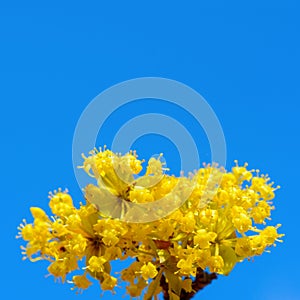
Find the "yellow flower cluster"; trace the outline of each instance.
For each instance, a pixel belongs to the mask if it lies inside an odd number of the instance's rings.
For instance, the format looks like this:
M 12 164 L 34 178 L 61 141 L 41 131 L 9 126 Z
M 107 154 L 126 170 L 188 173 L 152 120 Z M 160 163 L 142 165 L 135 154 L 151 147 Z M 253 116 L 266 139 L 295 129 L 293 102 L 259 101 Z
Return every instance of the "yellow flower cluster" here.
M 161 291 L 160 283 L 161 277 L 165 276 L 174 299 L 179 299 L 181 291 L 192 292 L 192 281 L 198 269 L 206 270 L 220 274 L 229 274 L 235 264 L 255 255 L 260 255 L 284 235 L 276 233 L 279 226 L 266 226 L 266 221 L 270 219 L 271 212 L 274 208 L 271 201 L 274 197 L 274 188 L 268 177 L 247 169 L 247 165 L 241 166 L 236 164 L 229 173 L 215 165 L 207 165 L 187 177 L 178 177 L 167 175 L 160 156 L 149 160 L 144 175 L 138 177 L 144 161 L 138 160 L 134 151 L 123 156 L 104 149 L 99 151 L 93 150 L 88 157 L 84 157 L 83 169 L 98 181 L 96 185 L 88 185 L 85 190 L 86 204 L 81 204 L 79 209 L 75 208 L 71 197 L 67 192 L 59 191 L 50 195 L 49 205 L 54 216 L 50 218 L 41 208 L 31 207 L 34 223 L 19 225 L 20 235 L 28 244 L 23 249 L 24 256 L 33 261 L 44 259 L 50 262 L 48 269 L 49 273 L 65 281 L 68 274 L 80 268 L 78 262 L 83 260 L 82 274 L 73 276 L 70 282 L 80 290 L 88 288 L 92 282 L 87 277 L 93 277 L 99 281 L 102 290 L 114 290 L 119 280 L 127 282 L 127 293 L 132 297 L 143 295 L 147 300 L 157 296 Z M 122 270 L 118 279 L 112 275 L 110 262 L 114 260 L 124 260 L 130 257 L 136 259 L 130 266 Z

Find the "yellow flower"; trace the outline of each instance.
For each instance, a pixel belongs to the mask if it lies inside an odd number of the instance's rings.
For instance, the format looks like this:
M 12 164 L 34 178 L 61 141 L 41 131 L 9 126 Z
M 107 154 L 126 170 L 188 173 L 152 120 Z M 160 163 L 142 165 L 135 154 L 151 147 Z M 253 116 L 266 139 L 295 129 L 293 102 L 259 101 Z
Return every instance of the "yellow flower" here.
M 32 225 L 33 224 L 28 224 L 24 226 L 21 229 L 21 234 L 22 238 L 26 241 L 29 241 L 33 239 L 34 237 L 34 229 Z
M 79 234 L 74 235 L 74 234 L 67 237 L 68 244 L 66 245 L 66 249 L 72 254 L 79 257 L 83 257 L 84 256 L 87 245 L 87 239 L 82 236 L 83 235 Z
M 154 197 L 153 196 L 149 190 L 144 188 L 135 188 L 129 192 L 129 198 L 131 202 L 140 203 L 145 203 L 154 201 Z
M 213 232 L 206 232 L 206 230 L 205 229 L 201 229 L 199 230 L 198 230 L 196 235 L 194 237 L 194 243 L 195 245 L 199 245 L 199 247 L 205 249 L 205 248 L 209 248 L 212 242 L 214 242 L 217 236 L 217 233 Z
M 193 256 L 188 256 L 188 258 L 186 259 L 180 259 L 177 264 L 177 266 L 180 270 L 180 274 L 183 276 L 195 276 L 196 274 L 196 268 L 193 261 Z
M 79 289 L 87 289 L 92 283 L 87 279 L 85 275 L 76 275 L 72 277 L 72 282 L 74 283 L 75 287 L 77 287 Z M 74 289 L 73 287 L 72 289 Z
M 137 275 L 140 271 L 141 268 L 143 264 L 140 262 L 134 261 L 129 267 L 122 270 L 121 273 L 121 279 L 130 283 L 133 284 L 135 279 L 138 275 Z
M 237 165 L 231 169 L 233 174 L 236 178 L 239 183 L 241 183 L 246 180 L 249 181 L 250 181 L 252 177 L 252 173 L 245 168 L 249 165 L 247 164 L 246 163 L 243 167 L 239 166 L 237 161 L 235 161 Z
M 59 192 L 55 194 L 54 195 L 50 194 L 50 200 L 49 205 L 52 211 L 52 213 L 58 216 L 66 216 L 70 215 L 73 211 L 74 207 L 73 208 L 73 203 L 72 199 L 70 195 L 64 192 Z
M 104 273 L 104 279 L 102 283 L 101 284 L 101 288 L 104 290 L 111 290 L 116 286 L 117 280 L 115 277 L 111 276 L 106 273 Z
M 217 255 L 216 256 L 212 256 L 210 257 L 208 262 L 208 266 L 210 270 L 210 272 L 216 272 L 222 274 L 223 272 L 224 265 L 224 261 L 222 257 L 223 256 Z
M 77 261 L 75 257 L 69 256 L 68 256 L 63 259 L 58 259 L 60 260 L 55 261 L 48 267 L 48 271 L 53 275 L 56 277 L 61 277 L 63 281 L 65 281 L 66 275 L 70 272 L 76 270 L 78 267 Z
M 88 263 L 88 267 L 87 268 L 92 272 L 102 272 L 104 271 L 104 267 L 103 265 L 106 261 L 106 259 L 104 257 L 100 256 L 101 257 L 93 256 L 89 259 Z
M 180 223 L 181 228 L 180 229 L 185 232 L 191 232 L 195 229 L 196 221 L 194 217 L 194 213 L 192 212 L 188 212 L 185 216 L 181 218 Z
M 264 201 L 260 201 L 257 206 L 253 207 L 251 214 L 252 218 L 253 218 L 254 222 L 259 224 L 263 223 L 266 218 L 270 217 L 272 207 L 271 209 L 271 207 L 268 203 Z
M 217 222 L 218 218 L 218 211 L 216 210 L 211 209 L 207 208 L 200 211 L 199 217 L 199 221 L 204 225 L 208 225 L 215 224 Z
M 239 238 L 236 243 L 235 250 L 236 254 L 242 257 L 249 257 L 253 255 L 253 249 L 251 243 L 251 241 L 249 237 L 242 237 L 244 238 Z
M 136 284 L 134 283 L 133 283 L 129 286 L 126 287 L 126 289 L 128 293 L 131 297 L 139 297 L 144 289 L 147 285 L 145 280 L 141 278 L 139 278 Z
M 277 231 L 276 227 L 272 226 L 268 226 L 262 230 L 260 234 L 264 240 L 265 243 L 269 246 L 273 245 L 274 243 L 278 238 L 283 236 L 282 234 L 278 234 Z M 279 225 L 277 225 L 277 228 L 281 226 Z
M 270 200 L 274 198 L 274 190 L 275 190 L 272 186 L 272 184 L 268 184 L 269 178 L 267 177 L 255 177 L 252 179 L 252 183 L 251 188 L 259 193 L 264 200 Z
M 158 273 L 158 272 L 155 266 L 150 262 L 146 263 L 148 264 L 144 264 L 141 268 L 141 274 L 144 279 L 144 280 L 148 280 L 150 278 L 154 278 Z
M 66 192 L 59 190 L 50 196 L 49 206 L 54 216 L 48 216 L 42 208 L 32 207 L 31 212 L 34 221 L 30 224 L 25 221 L 18 227 L 19 233 L 17 237 L 21 238 L 27 243 L 22 247 L 22 255 L 32 261 L 45 260 L 49 262 L 48 270 L 51 275 L 64 281 L 70 276 L 73 289 L 85 290 L 92 284 L 87 278 L 87 273 L 100 283 L 102 290 L 113 290 L 118 280 L 111 268 L 111 261 L 132 259 L 131 264 L 119 272 L 119 278 L 128 284 L 126 291 L 132 297 L 144 296 L 155 297 L 161 290 L 160 284 L 165 278 L 174 299 L 180 299 L 181 292 L 193 293 L 193 287 L 197 287 L 195 280 L 198 270 L 207 270 L 220 274 L 228 275 L 236 263 L 263 253 L 280 240 L 283 235 L 277 232 L 280 225 L 274 226 L 268 225 L 274 205 L 269 201 L 274 198 L 275 189 L 267 176 L 257 174 L 253 176 L 253 170 L 247 170 L 247 163 L 242 166 L 237 165 L 227 172 L 213 164 L 205 166 L 188 177 L 177 177 L 164 174 L 167 169 L 160 156 L 149 159 L 144 176 L 137 176 L 142 169 L 143 160 L 139 160 L 135 152 L 130 152 L 122 156 L 104 148 L 91 151 L 88 157 L 84 157 L 83 169 L 91 176 L 95 178 L 97 183 L 86 185 L 85 190 L 86 204 L 80 203 L 79 208 L 74 207 L 72 197 Z M 145 223 L 123 222 L 122 217 L 130 213 L 130 203 L 145 205 L 167 196 L 174 202 L 182 205 L 175 210 L 169 211 L 167 206 L 158 207 L 157 211 L 167 212 L 161 219 Z M 108 217 L 112 209 L 116 209 L 115 218 Z M 146 209 L 141 211 L 141 216 L 149 213 Z M 76 275 L 72 274 L 76 269 Z
M 231 216 L 232 214 L 232 220 L 233 224 L 237 230 L 241 233 L 243 233 L 251 229 L 252 223 L 251 219 L 246 212 L 243 207 L 237 206 L 233 206 Z

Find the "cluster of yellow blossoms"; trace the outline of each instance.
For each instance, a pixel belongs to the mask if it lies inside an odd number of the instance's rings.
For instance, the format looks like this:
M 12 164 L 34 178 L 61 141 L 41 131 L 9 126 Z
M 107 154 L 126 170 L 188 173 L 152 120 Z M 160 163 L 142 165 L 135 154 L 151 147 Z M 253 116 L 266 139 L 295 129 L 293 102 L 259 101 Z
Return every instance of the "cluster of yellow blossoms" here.
M 192 292 L 192 283 L 198 269 L 227 275 L 237 262 L 262 253 L 280 239 L 282 235 L 277 233 L 278 226 L 266 226 L 266 220 L 270 220 L 275 189 L 267 176 L 260 176 L 257 171 L 249 171 L 246 165 L 233 167 L 230 173 L 215 165 L 207 165 L 187 177 L 178 177 L 167 175 L 160 156 L 149 160 L 144 175 L 138 177 L 144 161 L 138 160 L 134 151 L 122 156 L 105 149 L 99 151 L 93 150 L 88 157 L 84 157 L 83 169 L 98 181 L 96 185 L 89 184 L 85 189 L 86 204 L 81 204 L 79 209 L 75 208 L 71 196 L 65 191 L 60 191 L 50 194 L 50 206 L 53 216 L 49 218 L 42 209 L 35 207 L 30 208 L 34 219 L 32 225 L 25 222 L 19 227 L 20 235 L 27 243 L 27 247 L 22 247 L 24 255 L 32 261 L 48 260 L 50 264 L 48 268 L 49 273 L 65 282 L 68 274 L 74 271 L 78 274 L 67 280 L 80 290 L 88 288 L 91 284 L 89 277 L 99 280 L 102 290 L 115 290 L 119 280 L 127 282 L 127 293 L 132 297 L 144 295 L 144 299 L 156 298 L 162 290 L 160 283 L 162 275 L 168 283 L 171 299 L 179 299 L 181 291 Z M 130 266 L 122 270 L 117 278 L 113 276 L 110 262 L 116 260 L 125 260 L 129 258 L 135 259 Z M 84 267 L 80 266 L 81 259 L 84 263 Z M 83 270 L 79 275 L 77 269 Z

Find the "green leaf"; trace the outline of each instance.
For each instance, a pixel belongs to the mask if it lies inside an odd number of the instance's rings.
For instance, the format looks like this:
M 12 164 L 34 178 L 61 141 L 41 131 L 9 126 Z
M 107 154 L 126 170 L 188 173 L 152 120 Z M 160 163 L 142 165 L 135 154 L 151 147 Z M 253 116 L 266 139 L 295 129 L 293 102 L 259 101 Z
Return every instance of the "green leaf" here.
M 223 269 L 224 275 L 228 275 L 231 271 L 235 265 L 237 263 L 238 259 L 235 252 L 232 248 L 228 246 L 220 245 L 220 254 L 222 257 L 224 261 L 224 267 Z
M 105 273 L 106 273 L 110 274 L 111 270 L 111 266 L 109 262 L 106 262 L 103 264 Z
M 170 298 L 170 300 L 179 300 L 180 298 L 181 297 L 176 294 L 172 292 L 169 292 Z
M 95 234 L 93 228 L 94 225 L 96 224 L 99 217 L 98 213 L 94 213 L 85 218 L 81 218 L 81 227 L 84 231 L 88 233 L 92 236 L 96 235 Z
M 144 299 L 147 300 L 151 300 L 154 295 L 156 290 L 160 283 L 161 275 L 162 277 L 163 270 L 160 270 L 156 277 L 155 278 L 150 284 L 146 293 L 144 296 Z
M 169 270 L 166 269 L 165 272 L 166 277 L 168 281 L 170 297 L 171 297 L 171 292 L 172 292 L 176 293 L 174 294 L 180 297 L 182 286 L 182 281 L 180 277 Z

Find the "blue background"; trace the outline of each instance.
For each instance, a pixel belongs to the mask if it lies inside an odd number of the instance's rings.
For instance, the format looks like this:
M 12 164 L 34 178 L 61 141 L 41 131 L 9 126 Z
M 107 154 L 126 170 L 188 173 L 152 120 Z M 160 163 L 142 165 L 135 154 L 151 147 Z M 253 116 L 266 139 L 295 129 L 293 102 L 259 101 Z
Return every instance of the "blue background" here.
M 16 228 L 24 216 L 30 221 L 29 206 L 47 207 L 47 192 L 59 187 L 68 188 L 79 204 L 81 193 L 73 173 L 71 150 L 74 129 L 82 111 L 97 94 L 116 83 L 133 78 L 147 76 L 165 77 L 183 82 L 202 94 L 214 110 L 222 125 L 227 143 L 227 167 L 233 166 L 233 160 L 248 161 L 251 168 L 258 168 L 269 173 L 272 179 L 282 187 L 277 194 L 273 223 L 283 223 L 281 231 L 285 233 L 284 243 L 250 262 L 240 263 L 228 277 L 221 277 L 195 298 L 200 299 L 296 299 L 300 299 L 299 274 L 299 109 L 300 92 L 299 85 L 300 50 L 299 33 L 300 25 L 298 1 L 157 1 L 0 1 L 0 44 L 1 158 L 2 213 L 1 220 L 1 293 L 3 297 L 13 299 L 98 299 L 100 292 L 96 283 L 79 297 L 67 285 L 55 284 L 52 278 L 45 278 L 47 263 L 22 262 L 19 248 L 21 241 L 15 240 Z M 148 135 L 135 143 L 141 158 L 164 151 L 169 167 L 179 172 L 177 149 L 171 142 L 161 137 Z M 105 142 L 120 124 L 112 121 L 98 141 Z M 133 112 L 139 113 L 139 107 L 126 107 L 118 113 L 123 117 Z M 180 121 L 180 111 L 175 117 Z M 116 299 L 122 295 L 121 289 Z M 104 297 L 111 298 L 107 292 Z

